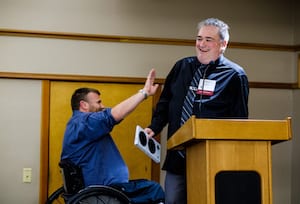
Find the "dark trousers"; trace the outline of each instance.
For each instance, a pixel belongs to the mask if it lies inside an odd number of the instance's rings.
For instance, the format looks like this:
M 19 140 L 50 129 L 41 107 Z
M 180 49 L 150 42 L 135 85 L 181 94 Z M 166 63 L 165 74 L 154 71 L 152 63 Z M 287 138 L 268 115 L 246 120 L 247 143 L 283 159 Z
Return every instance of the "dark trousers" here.
M 166 173 L 165 184 L 165 192 L 166 196 L 165 201 L 166 204 L 187 204 L 187 198 L 186 183 L 186 179 L 185 175 L 181 175 L 170 173 L 172 172 L 167 171 Z

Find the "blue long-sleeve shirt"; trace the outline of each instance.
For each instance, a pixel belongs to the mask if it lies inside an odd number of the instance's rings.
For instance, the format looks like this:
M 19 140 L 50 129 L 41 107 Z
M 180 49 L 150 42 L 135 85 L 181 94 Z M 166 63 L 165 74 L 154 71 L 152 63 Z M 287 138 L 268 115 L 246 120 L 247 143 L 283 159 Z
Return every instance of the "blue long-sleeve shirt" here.
M 109 185 L 113 183 L 119 183 L 128 182 L 129 176 L 128 168 L 125 163 L 110 134 L 113 128 L 117 123 L 111 115 L 111 109 L 108 108 L 103 111 L 97 112 L 87 112 L 73 111 L 73 114 L 66 127 L 64 136 L 63 145 L 61 156 L 61 159 L 69 159 L 76 165 L 81 167 L 84 179 L 85 186 L 94 185 Z

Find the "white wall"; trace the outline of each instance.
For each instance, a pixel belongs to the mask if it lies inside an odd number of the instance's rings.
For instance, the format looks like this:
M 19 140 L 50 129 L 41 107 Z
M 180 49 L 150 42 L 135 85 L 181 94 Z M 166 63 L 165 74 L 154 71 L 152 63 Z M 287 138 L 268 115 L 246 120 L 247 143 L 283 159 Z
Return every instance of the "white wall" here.
M 221 3 L 217 1 L 179 0 L 166 0 L 162 1 L 152 0 L 113 0 L 109 1 L 99 0 L 56 0 L 48 1 L 26 0 L 22 1 L 14 0 L 0 0 L 0 28 L 70 32 L 96 34 L 156 37 L 194 39 L 196 34 L 196 28 L 198 21 L 204 18 L 213 16 L 225 20 L 231 26 L 231 41 L 242 42 L 284 44 L 291 45 L 294 41 L 294 22 L 293 5 L 281 0 L 275 2 L 271 0 L 239 1 L 231 0 Z M 91 74 L 115 76 L 144 76 L 150 68 L 155 67 L 158 71 L 158 77 L 165 77 L 175 60 L 184 56 L 194 54 L 194 47 L 150 45 L 63 40 L 7 37 L 0 37 L 1 46 L 0 51 L 1 56 L 0 69 L 6 71 L 49 73 Z M 252 50 L 237 50 L 232 51 L 228 49 L 227 53 L 244 66 L 251 81 L 273 81 L 269 74 L 270 70 L 278 72 L 278 76 L 284 77 L 274 81 L 296 81 L 293 74 L 295 67 L 292 54 L 288 52 L 268 52 Z M 254 75 L 258 71 L 264 73 Z
M 298 137 L 300 132 L 300 125 L 299 127 L 300 119 L 300 106 L 299 108 L 300 100 L 300 93 L 299 89 L 294 91 L 293 104 L 294 119 L 293 122 L 293 129 L 295 133 L 293 140 L 292 153 L 292 158 L 291 156 L 292 162 L 292 170 L 291 174 L 292 180 L 292 203 L 299 203 L 300 197 L 299 199 L 300 179 L 300 173 L 299 175 L 300 169 L 300 147 L 299 149 L 300 143 L 300 138 Z
M 1 163 L 0 174 L 0 203 L 20 203 L 29 204 L 38 203 L 39 183 L 39 166 L 40 156 L 39 152 L 40 146 L 40 138 L 41 100 L 41 85 L 40 81 L 22 80 L 0 79 L 0 85 L 1 101 L 0 110 L 1 114 L 0 119 L 0 159 Z M 23 168 L 32 168 L 32 183 L 22 183 L 22 172 Z
M 229 0 L 222 2 L 215 0 L 211 1 L 195 0 L 112 0 L 108 1 L 102 0 L 54 0 L 50 1 L 26 0 L 21 1 L 15 0 L 1 0 L 0 15 L 0 26 L 6 28 L 14 28 L 34 30 L 46 30 L 67 32 L 107 34 L 114 35 L 145 36 L 176 38 L 195 38 L 196 23 L 201 19 L 213 16 L 221 18 L 228 22 L 231 26 L 232 37 L 233 41 L 270 43 L 279 42 L 283 44 L 292 44 L 293 42 L 291 30 L 293 29 L 293 23 L 294 19 L 293 14 L 294 8 L 291 0 L 286 1 L 282 0 L 275 1 L 271 0 L 238 1 L 234 0 Z
M 250 118 L 263 119 L 284 119 L 289 116 L 293 117 L 293 91 L 287 90 L 251 89 L 249 99 L 249 106 Z M 273 194 L 274 204 L 291 203 L 291 177 L 292 151 L 292 141 L 284 142 L 272 146 L 272 156 L 273 190 Z
M 194 48 L 191 46 L 165 46 L 138 44 L 116 43 L 85 41 L 64 40 L 52 39 L 36 39 L 21 37 L 0 37 L 0 44 L 5 45 L 0 47 L 1 59 L 1 71 L 20 72 L 74 74 L 96 75 L 105 76 L 122 76 L 143 77 L 147 75 L 148 71 L 152 68 L 156 68 L 158 77 L 164 78 L 176 59 L 188 54 L 194 54 Z
M 295 8 L 294 6 L 295 14 L 295 44 L 299 45 L 300 43 L 300 13 L 298 12 L 300 7 L 300 2 L 298 0 L 294 0 Z
M 298 136 L 300 132 L 300 105 L 299 107 L 300 101 L 300 91 L 296 90 L 295 92 L 294 90 L 293 107 L 294 116 L 293 127 L 294 131 L 296 134 L 294 137 L 293 141 L 292 156 L 292 191 L 292 203 L 298 203 L 300 199 L 299 193 L 300 185 L 300 173 L 299 175 L 300 169 L 300 147 L 299 149 L 300 144 L 300 140 Z M 300 7 L 300 1 L 294 0 L 295 6 L 294 8 L 296 12 L 295 13 L 295 44 L 299 45 L 300 43 L 300 13 L 298 12 Z M 300 76 L 299 69 L 297 75 Z
M 300 42 L 299 34 L 300 20 L 298 12 L 299 4 L 294 0 L 265 0 L 241 1 L 231 0 L 227 1 L 181 0 L 62 0 L 49 0 L 45 1 L 31 0 L 0 0 L 0 28 L 81 33 L 94 34 L 193 39 L 196 34 L 196 26 L 198 21 L 207 17 L 217 17 L 227 22 L 231 28 L 231 41 L 238 42 L 265 43 L 288 45 Z M 0 72 L 15 72 L 73 74 L 110 76 L 121 76 L 144 77 L 150 68 L 155 67 L 160 78 L 164 78 L 177 59 L 194 54 L 194 46 L 180 46 L 118 43 L 18 37 L 0 36 Z M 0 188 L 0 203 L 7 203 L 37 203 L 39 182 L 40 128 L 41 85 L 40 81 L 14 80 L 0 79 L 1 109 L 0 149 L 1 161 L 5 161 L 6 168 L 0 170 L 0 181 L 7 184 Z M 225 54 L 233 60 L 244 66 L 250 81 L 265 82 L 277 82 L 292 83 L 297 81 L 296 53 L 277 51 L 266 51 L 235 49 L 228 49 Z M 300 144 L 295 140 L 273 146 L 273 167 L 274 204 L 296 204 L 300 197 L 297 193 L 300 183 L 293 178 L 299 178 L 298 151 Z M 250 89 L 249 109 L 251 118 L 276 119 L 282 119 L 291 114 L 298 121 L 300 109 L 294 104 L 299 104 L 299 93 L 289 90 L 257 89 Z M 32 184 L 22 184 L 21 179 L 22 167 L 33 167 L 33 180 Z M 300 131 L 294 126 L 295 137 Z M 18 123 L 18 129 L 14 126 L 13 122 Z M 293 192 L 293 202 L 290 200 Z M 16 197 L 14 192 L 19 192 Z

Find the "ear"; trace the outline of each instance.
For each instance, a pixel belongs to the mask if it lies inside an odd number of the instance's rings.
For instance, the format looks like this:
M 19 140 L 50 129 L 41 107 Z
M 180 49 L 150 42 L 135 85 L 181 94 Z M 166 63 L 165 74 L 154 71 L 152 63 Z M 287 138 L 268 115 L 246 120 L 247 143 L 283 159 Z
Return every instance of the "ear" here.
M 84 111 L 88 110 L 88 103 L 82 100 L 80 102 L 80 110 Z
M 221 42 L 221 46 L 224 51 L 225 51 L 225 50 L 227 47 L 228 42 L 224 40 Z
M 224 53 L 227 47 L 228 42 L 224 40 L 221 42 L 221 47 L 222 53 Z

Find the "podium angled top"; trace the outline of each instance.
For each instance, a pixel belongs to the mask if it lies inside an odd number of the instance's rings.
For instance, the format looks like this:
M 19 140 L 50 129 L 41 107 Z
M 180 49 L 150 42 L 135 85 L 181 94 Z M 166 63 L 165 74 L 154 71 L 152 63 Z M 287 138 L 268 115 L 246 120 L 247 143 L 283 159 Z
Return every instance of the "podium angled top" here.
M 256 141 L 265 140 L 271 141 L 274 143 L 292 139 L 291 126 L 291 118 L 289 117 L 285 120 L 264 120 L 242 119 L 198 119 L 192 116 L 182 127 L 175 132 L 173 136 L 168 139 L 167 144 L 167 148 L 170 149 L 181 146 L 184 146 L 194 141 L 200 140 L 258 140 Z

